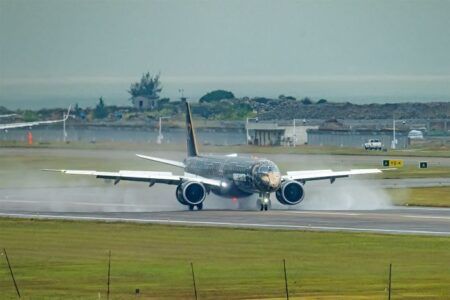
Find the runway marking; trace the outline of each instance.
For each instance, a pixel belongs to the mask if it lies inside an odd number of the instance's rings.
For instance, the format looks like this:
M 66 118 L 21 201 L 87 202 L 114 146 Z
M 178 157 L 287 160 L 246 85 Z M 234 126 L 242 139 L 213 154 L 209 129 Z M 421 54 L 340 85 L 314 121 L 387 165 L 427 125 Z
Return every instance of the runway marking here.
M 103 217 L 75 216 L 66 215 L 68 216 L 48 215 L 42 214 L 0 213 L 0 216 L 10 217 L 27 218 L 52 219 L 79 220 L 102 221 L 128 222 L 145 223 L 176 224 L 199 225 L 233 226 L 238 227 L 274 228 L 317 230 L 332 231 L 342 231 L 365 232 L 399 234 L 417 234 L 450 236 L 450 231 L 446 232 L 436 231 L 414 230 L 381 229 L 375 228 L 362 228 L 340 227 L 313 226 L 301 225 L 273 224 L 244 223 L 236 222 L 225 222 L 203 221 L 172 220 L 168 219 L 147 219 L 125 218 Z
M 0 203 L 24 203 L 47 204 L 68 205 L 76 205 L 97 206 L 108 206 L 129 207 L 150 207 L 154 208 L 155 206 L 158 207 L 166 207 L 162 205 L 150 204 L 152 205 L 134 204 L 112 203 L 103 203 L 81 202 L 71 202 L 49 201 L 43 201 L 21 200 L 6 200 L 0 199 Z
M 364 215 L 361 213 L 356 213 L 338 212 L 314 211 L 286 211 L 290 213 L 303 214 L 317 214 L 332 215 L 336 215 L 351 216 L 355 216 Z
M 310 211 L 289 211 L 289 213 L 303 214 L 320 215 L 326 215 L 359 216 L 363 216 L 392 217 L 414 218 L 423 219 L 437 219 L 450 220 L 450 217 L 444 216 L 430 216 L 414 215 L 392 214 L 385 214 L 366 212 L 362 213 L 332 212 Z

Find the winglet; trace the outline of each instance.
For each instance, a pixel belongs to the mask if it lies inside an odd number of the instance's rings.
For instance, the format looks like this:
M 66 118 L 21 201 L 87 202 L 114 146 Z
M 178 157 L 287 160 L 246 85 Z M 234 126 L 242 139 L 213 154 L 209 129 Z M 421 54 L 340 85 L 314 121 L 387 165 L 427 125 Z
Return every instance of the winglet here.
M 66 170 L 60 169 L 41 169 L 41 171 L 50 172 L 56 172 L 65 173 Z

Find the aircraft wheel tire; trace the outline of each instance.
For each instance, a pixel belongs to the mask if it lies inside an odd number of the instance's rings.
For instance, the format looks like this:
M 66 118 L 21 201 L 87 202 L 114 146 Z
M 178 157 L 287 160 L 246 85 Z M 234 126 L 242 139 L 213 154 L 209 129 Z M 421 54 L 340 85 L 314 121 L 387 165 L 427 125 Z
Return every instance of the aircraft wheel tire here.
M 268 204 L 265 204 L 264 206 L 264 210 L 267 211 L 268 209 Z
M 189 211 L 193 211 L 194 209 L 194 205 L 188 205 Z
M 198 210 L 202 210 L 203 208 L 203 202 L 201 203 L 197 205 L 196 205 Z

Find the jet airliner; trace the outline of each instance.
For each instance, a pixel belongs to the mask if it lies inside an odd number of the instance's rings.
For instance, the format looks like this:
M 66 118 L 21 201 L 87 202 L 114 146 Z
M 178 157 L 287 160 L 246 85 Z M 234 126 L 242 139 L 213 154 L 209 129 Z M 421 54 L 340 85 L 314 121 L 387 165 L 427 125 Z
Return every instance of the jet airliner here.
M 123 180 L 128 181 L 146 182 L 150 187 L 157 183 L 162 183 L 176 186 L 175 193 L 176 200 L 190 210 L 202 210 L 207 195 L 211 192 L 222 197 L 235 198 L 241 198 L 250 196 L 254 194 L 258 194 L 257 207 L 261 210 L 268 210 L 271 204 L 270 195 L 274 193 L 276 198 L 281 204 L 290 206 L 299 204 L 304 199 L 305 193 L 304 186 L 306 182 L 314 180 L 329 180 L 332 184 L 335 179 L 355 175 L 381 173 L 381 169 L 354 169 L 346 171 L 318 170 L 289 171 L 283 176 L 275 163 L 269 160 L 265 159 L 233 155 L 217 156 L 201 155 L 198 151 L 190 107 L 186 101 L 187 156 L 183 161 L 175 161 L 162 158 L 136 154 L 140 158 L 178 167 L 184 170 L 184 175 L 176 175 L 171 172 L 139 171 L 122 170 L 115 172 L 110 172 L 87 170 L 61 170 L 47 169 L 43 171 L 54 171 L 72 175 L 88 175 L 103 179 L 113 179 L 115 185 Z
M 65 122 L 68 118 L 70 114 L 71 107 L 69 106 L 68 112 L 65 115 L 63 119 L 53 120 L 42 121 L 26 122 L 14 123 L 4 124 L 0 124 L 0 130 L 6 130 L 16 128 L 30 127 L 30 128 L 34 126 L 46 124 L 52 124 L 56 123 Z M 17 114 L 11 114 L 9 115 L 1 115 L 0 118 L 4 118 L 14 116 Z

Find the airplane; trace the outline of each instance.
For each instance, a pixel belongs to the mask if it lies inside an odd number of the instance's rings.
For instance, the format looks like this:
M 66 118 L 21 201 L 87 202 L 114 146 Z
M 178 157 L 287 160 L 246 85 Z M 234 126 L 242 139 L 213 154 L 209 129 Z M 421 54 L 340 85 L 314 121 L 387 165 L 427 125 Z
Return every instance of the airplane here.
M 59 172 L 70 175 L 84 175 L 93 176 L 97 178 L 114 180 L 114 184 L 124 181 L 146 182 L 150 187 L 157 183 L 176 185 L 175 197 L 179 203 L 185 206 L 190 210 L 202 210 L 206 196 L 211 192 L 219 196 L 234 199 L 250 196 L 254 194 L 258 194 L 257 206 L 261 211 L 270 209 L 271 204 L 270 195 L 274 193 L 276 198 L 281 204 L 289 206 L 296 205 L 303 201 L 305 194 L 304 186 L 306 182 L 316 180 L 328 180 L 332 183 L 338 178 L 347 177 L 354 175 L 381 173 L 381 169 L 354 169 L 346 171 L 318 170 L 288 171 L 285 175 L 281 175 L 280 171 L 275 163 L 267 159 L 251 157 L 241 157 L 234 154 L 230 155 L 201 155 L 198 150 L 190 106 L 186 101 L 187 156 L 182 162 L 139 154 L 135 154 L 140 158 L 178 167 L 184 170 L 184 175 L 176 175 L 171 172 L 139 171 L 121 170 L 117 172 L 111 172 L 88 170 L 66 170 L 44 169 L 43 171 Z
M 16 114 L 6 114 L 4 115 L 0 115 L 0 118 L 7 118 L 18 115 Z
M 54 123 L 65 122 L 68 118 L 70 114 L 71 106 L 69 106 L 67 113 L 63 119 L 54 120 L 42 121 L 26 122 L 14 123 L 4 124 L 0 124 L 0 130 L 6 130 L 16 128 L 31 127 L 44 124 L 52 124 Z M 10 116 L 16 115 L 17 114 L 14 114 L 10 115 L 3 115 L 3 117 Z

